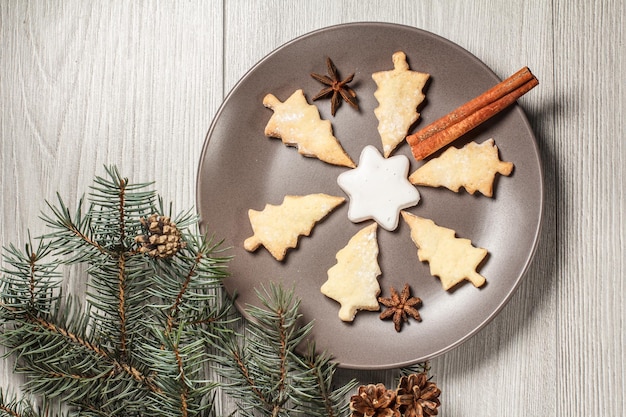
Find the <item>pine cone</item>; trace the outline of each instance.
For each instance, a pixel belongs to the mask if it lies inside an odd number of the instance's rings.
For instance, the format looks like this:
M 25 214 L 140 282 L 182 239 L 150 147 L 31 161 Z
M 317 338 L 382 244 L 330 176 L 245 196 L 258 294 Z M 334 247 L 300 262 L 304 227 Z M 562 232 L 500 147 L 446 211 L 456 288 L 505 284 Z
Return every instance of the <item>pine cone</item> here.
M 438 398 L 441 392 L 435 383 L 428 381 L 426 373 L 412 374 L 408 376 L 403 376 L 400 380 L 397 392 L 397 403 L 402 414 L 406 417 L 414 417 L 433 416 L 438 414 L 438 409 L 440 402 Z
M 169 217 L 153 214 L 146 219 L 142 217 L 140 221 L 144 228 L 147 234 L 135 237 L 135 242 L 140 243 L 139 252 L 153 257 L 164 258 L 168 258 L 174 256 L 177 251 L 185 247 L 186 243 L 182 241 L 180 232 L 175 223 L 171 222 Z
M 351 417 L 400 417 L 400 413 L 395 406 L 396 393 L 392 390 L 388 390 L 383 384 L 379 383 L 375 385 L 373 384 L 358 387 L 358 393 L 350 398 L 350 408 L 352 412 Z

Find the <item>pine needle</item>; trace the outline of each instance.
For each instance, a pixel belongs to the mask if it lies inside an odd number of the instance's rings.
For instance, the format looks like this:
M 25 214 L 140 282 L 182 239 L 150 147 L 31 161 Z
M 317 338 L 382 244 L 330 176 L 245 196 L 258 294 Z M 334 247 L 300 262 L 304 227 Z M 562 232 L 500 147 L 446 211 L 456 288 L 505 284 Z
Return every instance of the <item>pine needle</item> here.
M 50 231 L 37 239 L 32 239 L 21 249 L 13 245 L 4 248 L 0 284 L 0 342 L 15 359 L 15 371 L 29 376 L 22 392 L 45 406 L 38 408 L 25 399 L 9 398 L 0 390 L 0 416 L 61 416 L 47 405 L 52 401 L 71 411 L 86 416 L 204 416 L 227 413 L 214 409 L 216 391 L 221 387 L 235 399 L 242 415 L 301 415 L 337 417 L 347 410 L 346 395 L 355 382 L 336 388 L 332 385 L 335 368 L 330 355 L 316 352 L 313 345 L 306 346 L 313 323 L 304 323 L 293 291 L 274 285 L 258 290 L 259 306 L 249 308 L 250 321 L 243 335 L 234 330 L 242 318 L 223 290 L 223 280 L 227 278 L 229 257 L 220 240 L 200 232 L 197 215 L 191 210 L 176 214 L 151 187 L 151 183 L 133 184 L 114 167 L 105 167 L 106 175 L 96 177 L 88 195 L 72 210 L 59 194 L 41 216 Z M 180 232 L 181 245 L 169 256 L 152 256 L 142 249 L 145 219 L 153 215 L 169 217 Z M 72 296 L 62 293 L 66 265 L 74 265 L 86 285 L 86 293 Z

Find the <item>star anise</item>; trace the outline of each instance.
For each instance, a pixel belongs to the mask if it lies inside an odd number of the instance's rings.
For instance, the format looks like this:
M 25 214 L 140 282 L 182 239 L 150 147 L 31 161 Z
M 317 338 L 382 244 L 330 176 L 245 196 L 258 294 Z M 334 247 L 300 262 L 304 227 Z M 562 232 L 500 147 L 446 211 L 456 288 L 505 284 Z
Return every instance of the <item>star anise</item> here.
M 421 304 L 421 299 L 417 297 L 410 297 L 410 287 L 406 283 L 400 295 L 395 289 L 396 288 L 391 287 L 391 297 L 387 298 L 379 297 L 378 301 L 386 307 L 388 308 L 379 315 L 382 320 L 392 317 L 395 329 L 398 333 L 401 330 L 403 323 L 408 321 L 409 316 L 418 321 L 421 321 L 421 317 L 416 307 Z
M 387 389 L 381 382 L 377 384 L 371 384 L 360 386 L 357 393 L 350 398 L 350 403 L 351 417 L 400 417 L 400 413 L 395 403 L 396 394 L 394 390 Z
M 334 116 L 341 103 L 342 99 L 358 110 L 358 104 L 356 98 L 356 92 L 351 88 L 347 84 L 353 81 L 354 73 L 351 74 L 343 80 L 340 80 L 338 70 L 330 58 L 327 58 L 328 75 L 322 75 L 314 73 L 309 74 L 316 80 L 327 86 L 311 99 L 314 101 L 332 94 L 331 101 L 331 114 Z
M 414 417 L 433 416 L 438 414 L 438 408 L 440 405 L 439 395 L 442 393 L 435 383 L 428 380 L 426 373 L 420 373 L 401 377 L 398 387 L 396 402 L 404 417 Z

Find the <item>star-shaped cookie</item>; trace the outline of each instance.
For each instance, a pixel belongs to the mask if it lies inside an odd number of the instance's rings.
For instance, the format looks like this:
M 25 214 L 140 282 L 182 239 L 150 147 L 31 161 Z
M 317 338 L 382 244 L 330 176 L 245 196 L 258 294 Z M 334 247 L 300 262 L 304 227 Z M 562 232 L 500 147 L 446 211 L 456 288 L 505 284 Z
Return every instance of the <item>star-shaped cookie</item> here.
M 368 145 L 363 150 L 357 167 L 339 175 L 336 182 L 350 198 L 348 218 L 355 223 L 370 219 L 375 220 L 380 226 L 389 231 L 395 230 L 398 226 L 400 210 L 414 206 L 419 202 L 420 196 L 418 190 L 408 181 L 409 159 L 403 155 L 398 155 L 385 159 L 374 146 Z

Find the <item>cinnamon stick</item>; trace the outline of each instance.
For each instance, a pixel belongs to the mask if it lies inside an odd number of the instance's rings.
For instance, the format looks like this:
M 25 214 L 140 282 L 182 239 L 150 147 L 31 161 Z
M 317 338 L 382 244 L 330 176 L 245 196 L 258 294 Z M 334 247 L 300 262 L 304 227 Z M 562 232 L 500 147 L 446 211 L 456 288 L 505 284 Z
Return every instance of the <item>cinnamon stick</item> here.
M 520 97 L 538 85 L 538 81 L 528 68 L 524 67 L 514 74 L 490 89 L 412 135 L 407 136 L 406 140 L 410 144 L 415 160 L 421 160 L 447 145 L 474 128 L 492 117 L 513 103 Z

